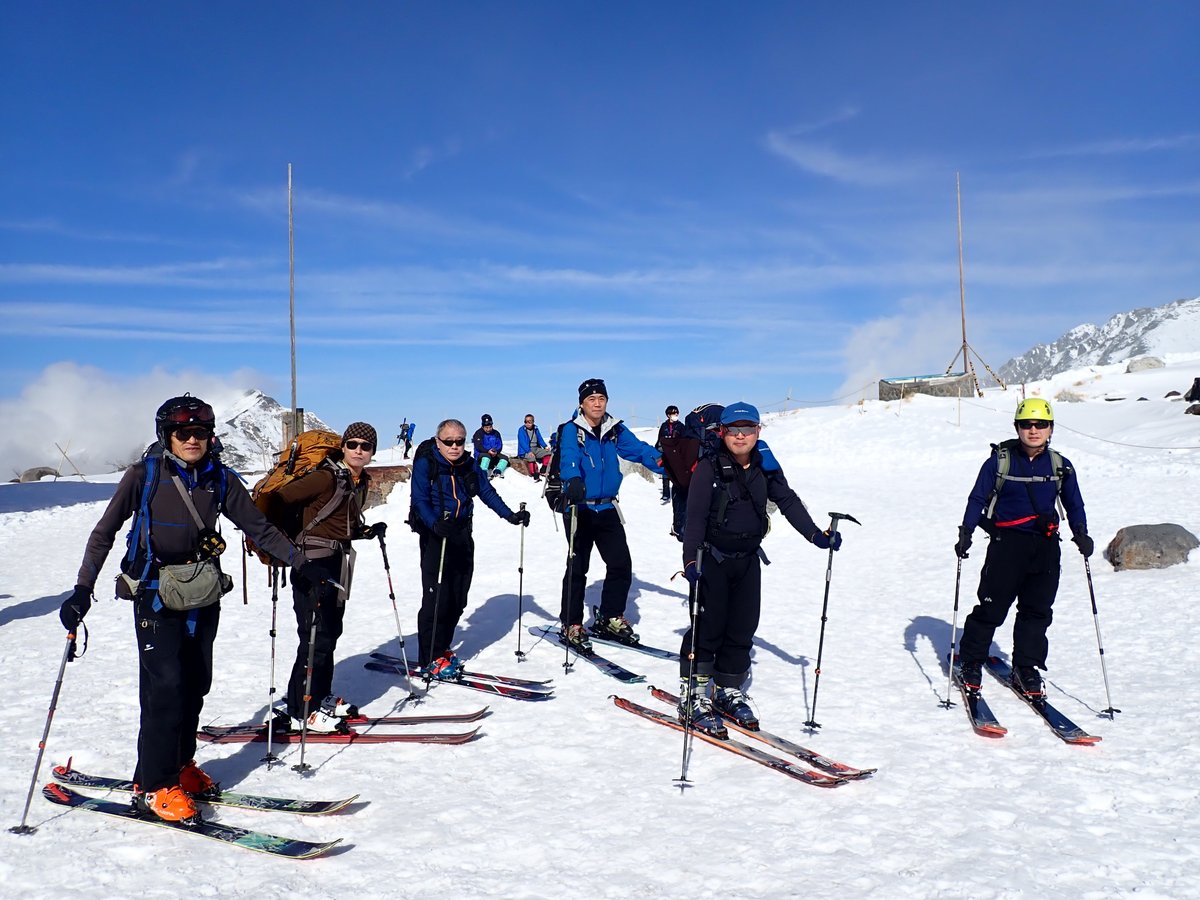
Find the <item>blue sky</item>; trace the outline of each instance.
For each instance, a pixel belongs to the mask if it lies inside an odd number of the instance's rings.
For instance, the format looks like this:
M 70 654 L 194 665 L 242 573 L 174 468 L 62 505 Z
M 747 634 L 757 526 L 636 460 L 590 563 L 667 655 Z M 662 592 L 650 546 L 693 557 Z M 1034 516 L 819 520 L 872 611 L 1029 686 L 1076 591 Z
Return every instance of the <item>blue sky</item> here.
M 570 412 L 581 379 L 605 377 L 614 413 L 649 425 L 668 403 L 857 399 L 876 377 L 943 371 L 960 344 L 954 173 L 962 173 L 969 339 L 992 367 L 1078 324 L 1200 293 L 1200 125 L 1195 116 L 1200 6 L 1191 3 L 827 4 L 771 3 L 8 3 L 0 30 L 0 368 L 6 416 L 83 382 L 100 412 L 136 396 L 145 408 L 188 384 L 258 386 L 287 404 L 289 387 L 286 164 L 294 164 L 299 402 L 337 426 L 361 417 L 390 435 L 403 416 L 423 424 L 453 415 L 473 426 L 485 410 L 510 437 L 528 409 L 548 426 Z

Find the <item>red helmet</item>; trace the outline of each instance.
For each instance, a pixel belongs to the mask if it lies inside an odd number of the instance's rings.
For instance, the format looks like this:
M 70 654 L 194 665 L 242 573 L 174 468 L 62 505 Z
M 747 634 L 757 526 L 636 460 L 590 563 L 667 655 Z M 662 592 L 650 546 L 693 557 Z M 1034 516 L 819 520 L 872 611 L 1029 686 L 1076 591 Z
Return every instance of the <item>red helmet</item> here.
M 167 400 L 161 405 L 156 413 L 155 420 L 157 438 L 166 446 L 170 434 L 177 429 L 190 425 L 200 425 L 215 429 L 215 417 L 212 407 L 200 399 L 187 394 Z

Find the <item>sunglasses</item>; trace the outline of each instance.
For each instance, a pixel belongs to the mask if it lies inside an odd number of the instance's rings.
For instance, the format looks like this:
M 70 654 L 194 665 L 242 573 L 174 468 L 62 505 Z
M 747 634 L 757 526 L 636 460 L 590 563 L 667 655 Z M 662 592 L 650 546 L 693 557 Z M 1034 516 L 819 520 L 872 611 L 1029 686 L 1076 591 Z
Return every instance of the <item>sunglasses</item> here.
M 757 433 L 759 425 L 730 425 L 728 426 L 723 426 L 723 433 L 727 435 L 744 436 L 751 436 Z
M 1035 420 L 1025 420 L 1017 422 L 1018 427 L 1024 430 L 1034 429 L 1041 430 L 1048 429 L 1051 425 L 1051 423 L 1047 421 Z
M 362 449 L 369 452 L 374 450 L 374 444 L 361 440 L 356 440 L 352 439 L 344 442 L 343 447 L 350 450 L 355 450 Z
M 185 424 L 196 421 L 206 421 L 211 422 L 215 421 L 215 416 L 211 406 L 205 403 L 196 403 L 179 407 L 171 411 L 165 418 L 168 423 L 177 424 Z
M 464 436 L 463 438 L 449 439 L 449 440 L 438 438 L 439 442 L 448 447 L 460 447 L 465 445 L 466 440 Z
M 181 442 L 186 442 L 194 438 L 199 441 L 205 441 L 209 439 L 213 436 L 213 429 L 206 426 L 193 426 L 189 427 L 179 428 L 174 430 L 174 436 Z

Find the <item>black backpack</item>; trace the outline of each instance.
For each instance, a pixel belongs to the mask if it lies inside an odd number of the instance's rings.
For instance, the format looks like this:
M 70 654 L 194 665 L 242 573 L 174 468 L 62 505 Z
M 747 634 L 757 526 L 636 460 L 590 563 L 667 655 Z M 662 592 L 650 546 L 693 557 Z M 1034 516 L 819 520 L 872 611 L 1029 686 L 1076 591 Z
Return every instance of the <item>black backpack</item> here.
M 571 422 L 564 422 L 558 426 L 556 433 L 552 441 L 552 451 L 544 476 L 543 496 L 551 510 L 556 513 L 564 512 L 566 505 L 566 500 L 564 495 L 560 469 L 561 460 L 560 455 L 564 429 Z M 584 446 L 582 432 L 577 429 L 580 447 Z
M 678 487 L 686 492 L 690 485 L 691 476 L 699 459 L 715 454 L 722 443 L 717 429 L 724 406 L 712 403 L 699 406 L 685 416 L 682 432 L 678 437 L 666 438 L 661 440 L 662 463 L 670 480 Z

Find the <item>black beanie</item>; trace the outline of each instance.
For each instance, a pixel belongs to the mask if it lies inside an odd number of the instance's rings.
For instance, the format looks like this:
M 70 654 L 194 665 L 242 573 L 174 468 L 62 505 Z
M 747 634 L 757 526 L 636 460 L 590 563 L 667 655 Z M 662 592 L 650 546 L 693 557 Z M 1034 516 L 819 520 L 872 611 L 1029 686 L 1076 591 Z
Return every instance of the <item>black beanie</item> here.
M 481 425 L 484 426 L 493 425 L 493 420 L 490 414 L 483 414 L 481 417 Z
M 604 381 L 602 379 L 595 378 L 588 379 L 581 383 L 578 390 L 579 394 L 579 402 L 582 403 L 585 398 L 594 394 L 599 394 L 608 399 L 608 395 Z

